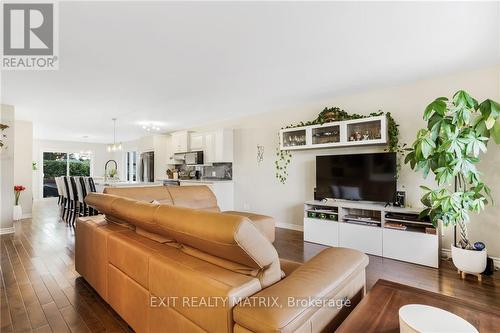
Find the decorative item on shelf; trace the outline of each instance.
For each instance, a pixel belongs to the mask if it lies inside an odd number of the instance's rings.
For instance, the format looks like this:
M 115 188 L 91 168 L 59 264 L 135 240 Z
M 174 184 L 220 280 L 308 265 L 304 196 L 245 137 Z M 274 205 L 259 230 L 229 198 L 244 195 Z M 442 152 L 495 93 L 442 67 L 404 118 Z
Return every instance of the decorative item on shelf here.
M 341 109 L 337 107 L 327 108 L 326 106 L 325 108 L 318 116 L 323 122 L 324 123 L 341 120 L 344 120 L 347 115 L 348 117 L 348 113 Z
M 433 227 L 426 227 L 425 229 L 425 233 L 428 234 L 436 235 L 437 233 L 437 229 Z
M 390 222 L 386 222 L 384 225 L 385 228 L 387 228 L 399 230 L 406 230 L 407 228 L 407 226 L 401 223 Z
M 406 196 L 406 192 L 404 191 L 397 191 L 395 195 L 393 206 L 398 207 L 405 207 Z
M 393 152 L 403 155 L 406 151 L 406 144 L 399 145 L 399 126 L 394 119 L 390 112 L 382 112 L 384 111 L 373 112 L 368 115 L 350 114 L 343 110 L 337 107 L 329 108 L 325 107 L 315 120 L 302 122 L 281 128 L 286 129 L 314 125 L 322 125 L 329 122 L 347 120 L 360 119 L 377 116 L 385 115 L 387 119 L 388 141 L 386 151 Z M 278 141 L 276 151 L 277 160 L 275 162 L 275 176 L 281 184 L 285 184 L 288 177 L 288 167 L 291 161 L 292 153 L 288 150 L 281 150 L 279 132 L 278 135 Z M 360 133 L 358 140 L 355 133 L 349 130 L 349 141 L 361 140 L 363 137 Z M 375 138 L 380 140 L 381 134 L 380 128 L 376 130 Z M 305 133 L 301 141 L 301 146 L 306 144 Z M 399 175 L 400 165 L 400 160 L 398 157 L 397 167 Z M 289 142 L 286 145 L 284 137 L 284 146 L 291 146 L 289 137 L 287 140 Z
M 33 171 L 37 171 L 38 170 L 37 163 L 38 162 L 33 161 L 32 164 L 32 169 Z
M 20 204 L 19 205 L 20 194 L 27 188 L 21 185 L 16 185 L 15 187 L 14 185 L 15 199 L 15 204 L 13 212 L 13 220 L 15 220 L 16 221 L 21 219 L 22 215 L 22 208 Z
M 0 153 L 4 146 L 4 140 L 2 139 L 6 138 L 6 135 L 2 132 L 10 126 L 3 124 L 0 123 Z
M 486 153 L 488 143 L 492 137 L 496 143 L 500 145 L 500 104 L 488 98 L 480 103 L 466 92 L 461 90 L 455 93 L 450 101 L 447 97 L 439 97 L 427 106 L 424 112 L 424 120 L 428 123 L 426 128 L 417 131 L 417 137 L 405 159 L 405 163 L 409 163 L 413 170 L 422 170 L 425 179 L 431 171 L 438 185 L 437 189 L 421 186 L 424 191 L 421 201 L 427 207 L 420 216 L 429 216 L 434 226 L 441 222 L 446 226 L 457 226 L 459 230 L 459 237 L 458 246 L 452 245 L 452 261 L 461 273 L 463 279 L 466 273 L 477 275 L 479 280 L 486 266 L 487 256 L 487 250 L 476 251 L 469 238 L 467 225 L 470 212 L 480 213 L 488 203 L 488 199 L 492 200 L 490 188 L 480 179 L 481 174 L 475 166 L 480 162 L 480 152 Z M 455 190 L 450 190 L 450 185 L 455 182 Z
M 316 212 L 310 211 L 307 212 L 309 218 L 316 218 L 317 216 Z

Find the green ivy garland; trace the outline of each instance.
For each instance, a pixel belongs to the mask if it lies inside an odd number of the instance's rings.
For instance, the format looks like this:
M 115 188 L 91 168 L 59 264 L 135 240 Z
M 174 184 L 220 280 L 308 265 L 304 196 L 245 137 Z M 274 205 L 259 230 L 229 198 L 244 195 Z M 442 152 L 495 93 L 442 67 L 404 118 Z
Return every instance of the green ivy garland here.
M 384 111 L 373 112 L 368 115 L 350 114 L 343 110 L 337 107 L 327 108 L 326 106 L 316 119 L 309 121 L 296 124 L 292 124 L 282 128 L 285 129 L 316 125 L 322 125 L 329 122 L 359 119 L 384 115 L 384 113 L 387 118 L 388 136 L 388 142 L 386 151 L 404 154 L 406 145 L 407 144 L 399 145 L 399 126 L 395 121 L 390 112 L 382 112 Z M 280 150 L 280 141 L 278 138 L 278 145 L 276 149 L 276 154 L 277 158 L 275 162 L 276 172 L 275 176 L 280 183 L 285 184 L 288 176 L 288 167 L 291 161 L 292 155 L 291 150 Z M 400 167 L 400 163 L 398 158 L 398 174 Z

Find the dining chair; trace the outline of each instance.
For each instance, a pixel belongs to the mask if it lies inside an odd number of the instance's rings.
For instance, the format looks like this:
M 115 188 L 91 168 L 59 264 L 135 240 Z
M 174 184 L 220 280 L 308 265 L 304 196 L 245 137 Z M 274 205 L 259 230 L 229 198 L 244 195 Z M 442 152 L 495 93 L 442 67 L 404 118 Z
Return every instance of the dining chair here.
M 61 205 L 62 203 L 63 196 L 62 191 L 62 185 L 61 187 L 60 177 L 54 177 L 54 179 L 56 186 L 58 194 L 58 205 Z
M 65 197 L 63 201 L 63 208 L 62 219 L 67 222 L 68 219 L 72 208 L 72 202 L 71 197 L 72 197 L 71 193 L 71 189 L 69 180 L 67 176 L 62 176 L 64 177 L 61 177 L 64 190 Z
M 85 177 L 85 182 L 86 186 L 87 194 L 89 193 L 96 192 L 96 187 L 94 181 L 92 177 Z M 98 214 L 98 211 L 91 207 L 89 207 L 89 214 L 93 216 Z
M 75 178 L 75 179 L 78 197 L 78 206 L 79 216 L 85 216 L 89 215 L 87 208 L 87 206 L 84 200 L 86 196 L 86 192 L 85 185 L 83 178 L 84 177 L 78 176 L 73 178 Z
M 69 222 L 70 226 L 74 226 L 75 224 L 76 217 L 80 215 L 80 204 L 77 185 L 75 177 L 73 176 L 69 178 L 71 186 L 72 198 L 72 208 L 73 206 L 71 217 L 68 222 Z

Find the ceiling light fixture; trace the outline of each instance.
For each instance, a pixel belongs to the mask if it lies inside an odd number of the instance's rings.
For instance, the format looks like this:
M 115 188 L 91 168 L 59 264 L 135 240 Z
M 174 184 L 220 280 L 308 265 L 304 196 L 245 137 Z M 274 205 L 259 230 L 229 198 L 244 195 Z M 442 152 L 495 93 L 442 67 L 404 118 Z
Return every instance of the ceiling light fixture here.
M 159 126 L 153 123 L 146 123 L 142 125 L 142 129 L 143 129 L 148 132 L 155 131 L 159 131 L 162 129 Z
M 108 152 L 112 152 L 121 151 L 122 149 L 122 144 L 120 143 L 117 144 L 116 141 L 116 122 L 117 118 L 112 118 L 114 128 L 113 131 L 113 144 L 111 144 L 107 146 L 107 150 Z

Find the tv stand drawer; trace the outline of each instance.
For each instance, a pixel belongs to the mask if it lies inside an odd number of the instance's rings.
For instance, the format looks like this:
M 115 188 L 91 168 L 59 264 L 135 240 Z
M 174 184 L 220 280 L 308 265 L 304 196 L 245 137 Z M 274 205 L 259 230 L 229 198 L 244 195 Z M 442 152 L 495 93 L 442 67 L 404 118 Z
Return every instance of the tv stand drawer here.
M 339 223 L 340 228 L 339 235 L 339 246 L 356 249 L 365 253 L 380 256 L 382 256 L 382 230 L 380 227 L 361 225 L 349 223 Z
M 304 240 L 310 242 L 331 246 L 335 247 L 339 247 L 339 223 L 335 221 L 318 219 L 310 218 L 304 218 Z
M 383 233 L 383 251 L 384 257 L 405 261 L 438 268 L 439 263 L 439 239 L 438 235 L 396 230 L 384 228 Z

